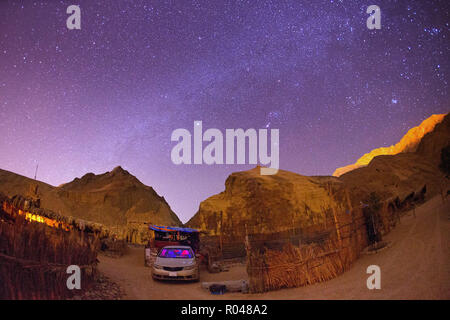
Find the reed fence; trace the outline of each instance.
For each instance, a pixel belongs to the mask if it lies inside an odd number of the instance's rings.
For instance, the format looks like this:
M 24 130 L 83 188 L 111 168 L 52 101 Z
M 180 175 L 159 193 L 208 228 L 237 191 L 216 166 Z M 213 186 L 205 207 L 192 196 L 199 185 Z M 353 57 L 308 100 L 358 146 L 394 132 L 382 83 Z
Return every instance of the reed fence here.
M 58 227 L 52 227 L 44 223 L 26 220 L 26 215 L 12 215 L 0 209 L 0 299 L 63 299 L 71 296 L 74 292 L 67 288 L 66 281 L 69 276 L 66 272 L 68 265 L 78 265 L 81 270 L 81 282 L 82 290 L 88 289 L 94 281 L 96 275 L 97 253 L 99 246 L 99 240 L 97 236 L 73 229 L 69 230 Z
M 366 222 L 361 210 L 356 213 L 352 212 L 347 219 L 341 218 L 341 220 L 347 220 L 333 228 L 327 228 L 313 236 L 307 236 L 303 233 L 297 236 L 283 237 L 276 238 L 275 234 L 266 239 L 260 235 L 248 235 L 247 240 L 247 271 L 249 278 L 249 288 L 251 293 L 257 293 L 286 288 L 303 286 L 329 280 L 346 271 L 359 256 L 361 252 L 368 244 L 367 239 Z

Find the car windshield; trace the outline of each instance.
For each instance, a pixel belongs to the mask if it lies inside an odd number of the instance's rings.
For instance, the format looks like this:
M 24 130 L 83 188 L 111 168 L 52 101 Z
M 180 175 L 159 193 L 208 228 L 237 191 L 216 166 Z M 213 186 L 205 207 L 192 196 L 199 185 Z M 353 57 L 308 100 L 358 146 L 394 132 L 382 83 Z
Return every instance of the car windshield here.
M 183 248 L 163 248 L 160 253 L 158 257 L 167 258 L 187 258 L 185 259 L 193 258 L 193 254 L 191 249 Z

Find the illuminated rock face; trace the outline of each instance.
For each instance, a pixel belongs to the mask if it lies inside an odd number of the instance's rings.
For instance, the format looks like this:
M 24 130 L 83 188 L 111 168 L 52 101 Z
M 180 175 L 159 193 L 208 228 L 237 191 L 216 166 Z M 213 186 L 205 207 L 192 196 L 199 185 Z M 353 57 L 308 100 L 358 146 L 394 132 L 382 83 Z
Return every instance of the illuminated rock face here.
M 411 128 L 398 143 L 389 147 L 383 147 L 375 149 L 370 152 L 365 154 L 355 162 L 356 163 L 339 168 L 334 171 L 333 176 L 338 177 L 350 171 L 368 165 L 374 157 L 382 155 L 394 155 L 400 153 L 415 152 L 421 140 L 425 135 L 433 130 L 437 124 L 442 122 L 446 114 L 437 114 L 431 116 L 423 121 L 419 126 Z
M 376 157 L 366 166 L 348 172 L 339 177 L 339 180 L 343 182 L 349 190 L 352 199 L 357 203 L 365 198 L 372 192 L 376 192 L 381 198 L 386 200 L 398 197 L 402 200 L 413 192 L 418 193 L 425 185 L 427 191 L 425 197 L 429 198 L 435 194 L 442 192 L 448 188 L 448 179 L 444 178 L 443 172 L 440 171 L 439 166 L 441 159 L 441 150 L 450 143 L 450 113 L 441 119 L 438 115 L 427 119 L 428 125 L 432 126 L 433 120 L 437 120 L 435 126 L 431 131 L 424 135 L 417 145 L 408 152 L 401 152 L 395 155 L 381 155 Z M 424 132 L 430 127 L 425 127 Z

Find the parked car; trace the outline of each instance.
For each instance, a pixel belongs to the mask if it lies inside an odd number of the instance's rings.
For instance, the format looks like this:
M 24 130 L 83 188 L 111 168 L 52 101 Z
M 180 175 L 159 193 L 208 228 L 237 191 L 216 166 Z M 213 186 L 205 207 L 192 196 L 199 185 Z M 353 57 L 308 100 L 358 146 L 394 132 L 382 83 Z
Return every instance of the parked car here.
M 187 246 L 165 246 L 160 251 L 152 267 L 152 275 L 153 279 L 162 280 L 188 280 L 199 281 L 200 277 L 199 268 L 199 263 L 191 247 Z

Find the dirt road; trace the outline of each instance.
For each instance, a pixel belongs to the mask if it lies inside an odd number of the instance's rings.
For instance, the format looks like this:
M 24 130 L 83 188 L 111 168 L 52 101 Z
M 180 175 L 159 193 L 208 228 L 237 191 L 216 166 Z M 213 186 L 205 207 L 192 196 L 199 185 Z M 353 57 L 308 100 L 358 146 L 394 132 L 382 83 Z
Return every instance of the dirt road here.
M 286 299 L 450 299 L 450 198 L 444 205 L 439 195 L 416 209 L 415 217 L 412 211 L 402 218 L 401 223 L 384 239 L 392 242 L 392 246 L 376 254 L 362 256 L 349 271 L 334 279 L 320 284 L 299 288 L 287 289 L 261 294 L 249 294 L 231 293 L 220 296 L 212 295 L 201 287 L 200 283 L 170 283 L 153 281 L 150 276 L 150 269 L 143 266 L 143 248 L 131 248 L 127 255 L 119 259 L 100 256 L 99 270 L 118 283 L 125 290 L 127 299 Z M 229 272 L 214 274 L 203 271 L 201 281 L 237 280 L 246 277 L 245 265 L 231 267 Z M 366 270 L 369 265 L 378 265 L 381 269 L 381 290 L 368 290 L 366 284 L 367 277 Z

